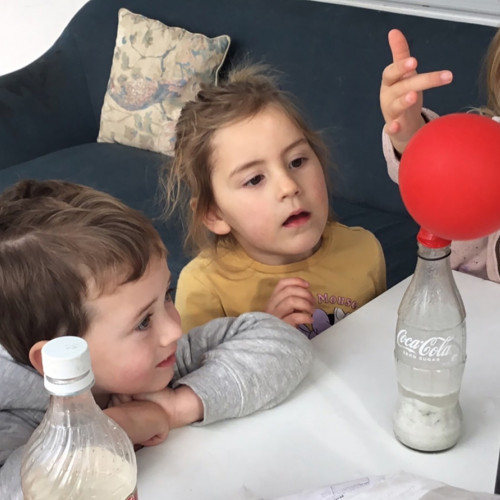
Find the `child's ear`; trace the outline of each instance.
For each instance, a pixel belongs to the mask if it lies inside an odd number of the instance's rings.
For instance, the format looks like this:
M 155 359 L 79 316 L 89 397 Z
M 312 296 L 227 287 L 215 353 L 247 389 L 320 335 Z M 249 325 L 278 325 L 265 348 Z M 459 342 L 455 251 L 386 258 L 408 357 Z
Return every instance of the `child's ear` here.
M 43 369 L 41 353 L 42 347 L 49 341 L 39 341 L 30 348 L 29 354 L 29 358 L 31 363 L 36 370 L 43 376 Z
M 231 228 L 222 217 L 219 213 L 218 208 L 210 208 L 203 218 L 204 225 L 213 233 L 217 235 L 225 235 L 231 233 Z

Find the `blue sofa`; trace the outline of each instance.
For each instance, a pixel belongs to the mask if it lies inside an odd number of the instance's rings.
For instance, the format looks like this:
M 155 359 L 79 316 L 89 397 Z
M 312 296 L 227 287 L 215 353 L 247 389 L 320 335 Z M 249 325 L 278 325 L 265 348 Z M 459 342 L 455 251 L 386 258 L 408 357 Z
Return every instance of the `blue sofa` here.
M 96 143 L 101 108 L 109 76 L 116 34 L 118 9 L 122 7 L 168 24 L 212 36 L 228 33 L 232 40 L 227 62 L 248 54 L 251 59 L 269 63 L 283 72 L 282 86 L 297 96 L 312 127 L 323 131 L 337 168 L 331 172 L 334 189 L 333 208 L 339 220 L 345 224 L 365 226 L 379 238 L 386 257 L 388 287 L 394 284 L 414 271 L 417 227 L 405 210 L 396 185 L 389 179 L 381 149 L 382 116 L 379 109 L 378 96 L 381 72 L 391 59 L 386 33 L 393 27 L 399 27 L 409 38 L 413 54 L 419 58 L 421 70 L 448 68 L 455 73 L 454 83 L 448 88 L 434 90 L 426 95 L 424 104 L 442 114 L 465 109 L 483 102 L 477 84 L 482 58 L 495 29 L 490 27 L 424 18 L 306 0 L 90 0 L 74 17 L 52 48 L 36 61 L 21 70 L 0 77 L 0 190 L 22 178 L 59 178 L 86 184 L 109 192 L 153 218 L 169 250 L 169 262 L 174 278 L 190 257 L 182 251 L 182 229 L 177 219 L 162 222 L 157 185 L 158 167 L 167 159 L 158 154 L 117 144 Z

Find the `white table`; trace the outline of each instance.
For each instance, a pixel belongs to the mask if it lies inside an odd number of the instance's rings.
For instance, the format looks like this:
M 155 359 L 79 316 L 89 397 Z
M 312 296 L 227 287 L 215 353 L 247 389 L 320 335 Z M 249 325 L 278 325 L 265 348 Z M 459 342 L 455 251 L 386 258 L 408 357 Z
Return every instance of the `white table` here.
M 205 500 L 234 500 L 246 498 L 245 489 L 266 500 L 300 491 L 367 476 L 389 474 L 402 470 L 475 491 L 493 492 L 500 444 L 500 285 L 454 272 L 467 312 L 467 360 L 460 399 L 464 416 L 464 432 L 457 445 L 444 453 L 428 454 L 410 450 L 399 443 L 393 436 L 391 419 L 397 393 L 393 353 L 397 308 L 409 281 L 405 280 L 312 340 L 318 355 L 312 372 L 288 400 L 277 407 L 245 418 L 221 422 L 205 427 L 190 427 L 174 430 L 162 445 L 138 451 L 139 489 L 140 500 L 188 499 Z

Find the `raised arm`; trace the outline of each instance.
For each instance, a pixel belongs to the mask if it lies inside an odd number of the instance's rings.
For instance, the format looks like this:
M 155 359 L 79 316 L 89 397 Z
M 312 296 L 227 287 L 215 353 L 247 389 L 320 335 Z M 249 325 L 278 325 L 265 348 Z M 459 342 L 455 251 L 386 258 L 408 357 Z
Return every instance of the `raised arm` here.
M 428 89 L 445 85 L 451 82 L 453 78 L 452 73 L 448 70 L 417 74 L 417 60 L 411 56 L 407 40 L 401 31 L 394 29 L 387 34 L 393 60 L 383 71 L 380 92 L 380 104 L 385 123 L 384 131 L 389 137 L 395 150 L 401 154 L 414 133 L 425 123 L 422 113 L 423 91 Z

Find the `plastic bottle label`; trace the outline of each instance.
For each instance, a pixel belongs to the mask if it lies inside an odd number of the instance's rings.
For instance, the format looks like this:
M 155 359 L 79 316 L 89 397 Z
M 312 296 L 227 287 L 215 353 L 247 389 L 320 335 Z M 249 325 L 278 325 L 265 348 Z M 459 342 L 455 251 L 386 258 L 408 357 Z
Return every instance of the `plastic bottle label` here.
M 406 329 L 403 329 L 398 332 L 396 337 L 397 347 L 401 348 L 405 355 L 411 358 L 432 361 L 439 361 L 441 358 L 449 356 L 452 352 L 453 338 L 452 336 L 442 337 L 433 337 L 423 340 L 410 337 Z

